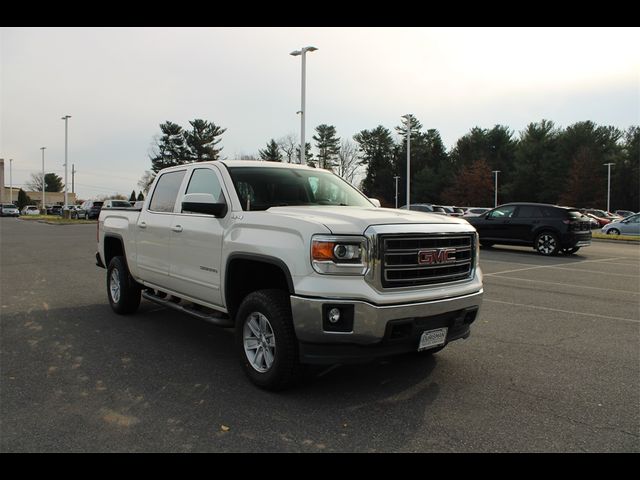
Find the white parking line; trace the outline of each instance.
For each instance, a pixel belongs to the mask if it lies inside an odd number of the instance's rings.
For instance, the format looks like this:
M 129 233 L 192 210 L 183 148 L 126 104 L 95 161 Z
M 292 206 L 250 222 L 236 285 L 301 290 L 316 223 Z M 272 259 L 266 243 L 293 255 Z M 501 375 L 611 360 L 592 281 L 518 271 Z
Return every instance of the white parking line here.
M 570 287 L 584 289 L 590 289 L 606 291 L 625 294 L 630 295 L 640 295 L 640 292 L 627 291 L 618 289 L 611 289 L 599 287 L 593 287 L 589 286 L 564 283 L 545 281 L 526 279 L 514 277 L 495 277 L 510 281 L 513 280 L 522 281 L 536 283 L 542 283 L 546 285 L 553 285 Z
M 537 266 L 525 268 L 496 272 L 484 274 L 484 276 L 493 276 L 502 274 L 506 273 L 510 273 L 529 270 L 545 268 L 554 268 L 558 265 L 539 265 Z M 625 257 L 614 257 L 614 258 L 594 260 L 588 260 L 572 263 L 572 265 L 587 263 L 597 263 L 606 261 L 623 259 Z
M 486 302 L 510 305 L 529 308 L 534 309 L 558 312 L 563 313 L 585 316 L 601 318 L 620 321 L 635 323 L 640 323 L 640 320 L 617 317 L 588 313 L 572 311 L 532 305 L 501 301 L 497 300 L 493 300 L 484 298 L 483 301 Z

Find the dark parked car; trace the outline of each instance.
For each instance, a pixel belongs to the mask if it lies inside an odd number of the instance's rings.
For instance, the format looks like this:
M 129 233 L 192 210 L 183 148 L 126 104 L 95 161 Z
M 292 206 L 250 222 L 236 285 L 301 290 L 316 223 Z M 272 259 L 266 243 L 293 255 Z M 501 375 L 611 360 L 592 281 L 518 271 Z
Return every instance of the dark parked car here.
M 51 208 L 50 213 L 49 211 L 46 213 L 53 215 L 57 215 L 62 216 L 62 212 L 63 208 L 61 205 L 53 205 Z
M 81 206 L 81 210 L 84 211 L 84 219 L 96 219 L 98 218 L 104 202 L 102 201 L 96 201 L 86 200 Z
M 475 227 L 479 234 L 481 246 L 489 247 L 494 244 L 523 245 L 531 246 L 539 253 L 543 255 L 554 255 L 559 253 L 574 254 L 581 247 L 590 245 L 592 237 L 589 219 L 580 213 L 578 209 L 547 204 L 527 203 L 510 203 L 498 207 L 479 217 L 470 217 L 466 220 Z

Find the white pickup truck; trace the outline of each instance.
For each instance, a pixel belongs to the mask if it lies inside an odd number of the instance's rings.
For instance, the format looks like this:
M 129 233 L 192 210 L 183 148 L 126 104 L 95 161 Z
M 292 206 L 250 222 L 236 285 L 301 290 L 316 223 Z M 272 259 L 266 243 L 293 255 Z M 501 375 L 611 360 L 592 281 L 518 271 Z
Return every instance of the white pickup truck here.
M 107 296 L 114 311 L 122 315 L 135 312 L 142 298 L 235 330 L 237 349 L 248 377 L 260 387 L 275 390 L 292 385 L 305 364 L 328 364 L 367 361 L 377 357 L 409 352 L 434 353 L 450 341 L 469 337 L 471 323 L 476 319 L 483 296 L 482 274 L 478 262 L 479 241 L 475 229 L 462 219 L 413 211 L 381 208 L 348 183 L 328 171 L 276 162 L 218 161 L 187 164 L 160 171 L 142 208 L 103 209 L 99 215 L 97 264 L 106 269 Z

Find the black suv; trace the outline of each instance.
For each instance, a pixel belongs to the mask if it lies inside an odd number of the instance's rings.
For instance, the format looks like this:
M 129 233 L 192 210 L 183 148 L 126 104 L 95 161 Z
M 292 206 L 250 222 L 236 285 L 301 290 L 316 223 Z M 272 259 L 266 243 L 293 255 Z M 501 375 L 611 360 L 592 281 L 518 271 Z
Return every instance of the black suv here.
M 498 207 L 478 217 L 468 217 L 467 221 L 475 227 L 478 232 L 481 245 L 489 248 L 492 244 L 525 245 L 531 246 L 539 253 L 543 255 L 554 255 L 560 253 L 572 254 L 578 251 L 580 247 L 590 245 L 592 238 L 589 219 L 581 214 L 578 209 L 547 204 L 529 203 L 510 203 Z

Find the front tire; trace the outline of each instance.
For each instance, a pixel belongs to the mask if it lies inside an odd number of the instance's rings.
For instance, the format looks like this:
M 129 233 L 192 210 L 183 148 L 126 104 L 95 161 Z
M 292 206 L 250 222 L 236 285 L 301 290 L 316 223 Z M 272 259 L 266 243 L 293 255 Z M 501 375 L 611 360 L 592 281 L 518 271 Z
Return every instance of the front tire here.
M 541 232 L 536 238 L 534 245 L 535 250 L 542 255 L 548 256 L 555 255 L 559 252 L 560 248 L 558 237 L 554 234 L 550 232 Z
M 289 295 L 283 290 L 259 290 L 248 295 L 242 302 L 236 315 L 236 343 L 246 375 L 256 385 L 267 390 L 282 390 L 293 384 L 298 378 L 302 370 L 298 356 L 298 345 L 293 325 Z
M 618 229 L 612 228 L 613 229 L 609 229 L 607 232 L 608 235 L 620 235 L 620 231 Z
M 134 313 L 139 306 L 141 298 L 141 287 L 131 276 L 126 265 L 125 257 L 117 256 L 110 261 L 107 271 L 107 293 L 111 307 L 117 314 L 127 314 Z

